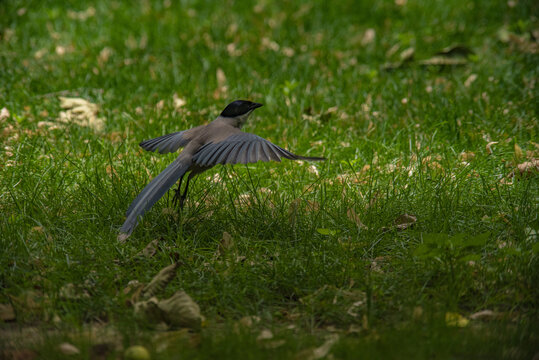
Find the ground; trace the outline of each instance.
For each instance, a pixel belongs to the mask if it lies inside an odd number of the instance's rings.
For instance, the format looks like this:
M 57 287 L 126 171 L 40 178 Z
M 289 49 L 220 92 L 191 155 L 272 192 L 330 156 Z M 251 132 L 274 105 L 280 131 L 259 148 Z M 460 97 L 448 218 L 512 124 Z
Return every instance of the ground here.
M 231 1 L 51 1 L 5 1 L 0 4 L 0 355 L 9 358 L 122 358 L 129 346 L 143 345 L 153 358 L 289 358 L 293 359 L 422 358 L 501 358 L 530 359 L 539 352 L 537 300 L 539 296 L 539 156 L 537 108 L 539 8 L 537 1 L 422 1 L 418 0 L 309 2 Z M 255 111 L 244 128 L 300 155 L 327 157 L 326 162 L 284 162 L 216 167 L 194 179 L 184 211 L 172 208 L 172 190 L 150 210 L 125 244 L 116 239 L 130 201 L 176 156 L 143 152 L 138 142 L 209 122 L 234 99 L 247 99 L 266 105 Z M 147 301 L 141 286 L 173 263 L 178 274 L 156 291 L 154 301 L 163 301 L 182 289 L 191 300 L 184 302 L 204 316 L 186 326 L 135 314 L 136 302 Z

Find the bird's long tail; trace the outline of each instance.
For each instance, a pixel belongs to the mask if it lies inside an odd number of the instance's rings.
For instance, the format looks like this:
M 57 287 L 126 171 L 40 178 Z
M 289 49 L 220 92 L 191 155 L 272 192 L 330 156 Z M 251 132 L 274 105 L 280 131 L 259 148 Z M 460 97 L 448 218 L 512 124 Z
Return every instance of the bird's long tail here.
M 130 205 L 126 214 L 127 218 L 121 228 L 119 239 L 123 240 L 127 239 L 137 225 L 139 218 L 155 204 L 175 183 L 181 177 L 187 172 L 190 166 L 188 162 L 177 159 L 172 163 L 148 184 Z

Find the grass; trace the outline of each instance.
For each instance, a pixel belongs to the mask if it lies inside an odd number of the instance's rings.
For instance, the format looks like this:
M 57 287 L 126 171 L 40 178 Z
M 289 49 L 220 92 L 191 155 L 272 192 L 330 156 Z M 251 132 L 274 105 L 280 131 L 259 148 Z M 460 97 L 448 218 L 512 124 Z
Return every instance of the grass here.
M 537 351 L 539 188 L 538 171 L 520 174 L 516 165 L 539 158 L 537 108 L 537 3 L 533 1 L 412 1 L 266 2 L 138 1 L 63 2 L 51 0 L 1 2 L 0 7 L 0 106 L 11 114 L 1 119 L 0 182 L 0 303 L 13 306 L 16 318 L 0 325 L 3 355 L 61 359 L 57 346 L 66 340 L 81 349 L 80 358 L 117 358 L 129 345 L 144 344 L 155 358 L 176 358 L 179 352 L 190 358 L 312 358 L 314 349 L 338 334 L 329 354 L 335 358 L 513 358 L 532 358 Z M 286 162 L 215 168 L 194 180 L 184 212 L 170 212 L 172 191 L 148 213 L 125 245 L 115 240 L 127 207 L 144 185 L 175 157 L 145 153 L 136 145 L 142 140 L 206 123 L 237 97 L 264 103 L 244 128 L 300 154 L 327 157 L 326 162 L 314 164 Z M 183 263 L 167 294 L 183 288 L 199 305 L 207 320 L 201 332 L 181 333 L 167 346 L 159 346 L 159 333 L 136 321 L 123 290 L 132 279 L 147 282 L 162 268 L 175 261 Z M 60 96 L 80 97 L 99 105 L 105 130 L 59 122 Z M 461 44 L 472 50 L 463 66 L 423 66 L 419 63 L 446 47 Z M 447 312 L 467 317 L 486 308 L 496 314 L 461 327 L 448 326 Z M 415 48 L 414 60 L 394 69 L 384 69 L 408 48 Z M 394 223 L 402 214 L 413 214 L 418 221 L 401 232 Z M 231 234 L 233 247 L 216 256 L 224 232 Z M 154 256 L 135 256 L 155 238 L 159 245 Z M 110 329 L 116 336 L 100 340 L 87 329 Z M 256 341 L 263 328 L 273 331 L 274 340 Z M 262 319 L 248 327 L 238 325 L 248 315 Z M 174 108 L 173 94 L 187 102 L 180 109 Z M 76 296 L 65 296 L 67 284 L 72 284 Z

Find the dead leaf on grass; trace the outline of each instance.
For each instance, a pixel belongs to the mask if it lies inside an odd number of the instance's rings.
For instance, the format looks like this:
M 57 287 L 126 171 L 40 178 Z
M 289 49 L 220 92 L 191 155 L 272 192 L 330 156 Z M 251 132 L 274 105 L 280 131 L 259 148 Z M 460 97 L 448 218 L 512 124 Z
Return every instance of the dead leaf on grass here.
M 526 176 L 539 172 L 539 159 L 532 159 L 529 161 L 527 161 L 517 165 L 517 168 L 521 176 Z
M 332 347 L 339 339 L 339 334 L 331 334 L 326 337 L 326 340 L 320 347 L 308 349 L 302 351 L 294 357 L 298 360 L 317 360 L 326 357 L 329 353 Z
M 176 275 L 176 271 L 179 265 L 178 263 L 173 263 L 163 269 L 152 279 L 150 283 L 145 286 L 142 291 L 141 295 L 143 299 L 148 299 L 158 294 L 163 292 L 165 288 Z
M 200 308 L 197 303 L 193 301 L 189 295 L 183 291 L 177 291 L 173 296 L 165 300 L 159 301 L 157 305 L 161 311 L 163 320 L 168 324 L 174 327 L 186 327 L 194 329 L 199 329 L 201 326 L 204 319 L 200 312 Z
M 472 320 L 491 320 L 496 318 L 499 316 L 496 312 L 486 309 L 488 310 L 483 310 L 470 315 L 469 318 Z
M 158 249 L 158 247 L 159 239 L 155 239 L 153 240 L 147 244 L 145 248 L 139 252 L 136 256 L 139 257 L 144 257 L 149 258 L 153 257 L 156 253 Z
M 360 218 L 352 207 L 347 210 L 347 215 L 348 219 L 355 223 L 359 228 L 364 229 L 368 229 L 362 222 Z
M 97 117 L 99 106 L 81 98 L 77 98 L 59 97 L 60 105 L 65 111 L 61 111 L 57 120 L 62 123 L 68 124 L 73 123 L 85 127 L 89 127 L 99 132 L 103 130 L 105 125 L 105 119 Z
M 61 344 L 58 347 L 59 350 L 62 354 L 72 356 L 70 355 L 75 355 L 80 354 L 80 350 L 72 344 L 66 342 Z
M 0 122 L 4 122 L 2 121 L 9 119 L 10 115 L 10 113 L 8 109 L 4 107 L 0 110 Z
M 496 141 L 492 141 L 488 143 L 487 142 L 486 149 L 487 154 L 491 155 L 493 153 L 492 146 L 496 144 L 498 144 L 498 142 Z
M 411 227 L 417 222 L 417 217 L 414 215 L 408 214 L 404 213 L 406 214 L 401 215 L 395 219 L 394 223 L 397 230 L 403 230 L 407 229 Z
M 181 98 L 175 93 L 173 96 L 173 106 L 176 112 L 180 111 L 182 107 L 184 107 L 187 103 L 185 99 Z
M 260 342 L 263 341 L 272 339 L 274 336 L 272 332 L 268 329 L 262 329 L 260 333 L 257 337 L 256 340 Z

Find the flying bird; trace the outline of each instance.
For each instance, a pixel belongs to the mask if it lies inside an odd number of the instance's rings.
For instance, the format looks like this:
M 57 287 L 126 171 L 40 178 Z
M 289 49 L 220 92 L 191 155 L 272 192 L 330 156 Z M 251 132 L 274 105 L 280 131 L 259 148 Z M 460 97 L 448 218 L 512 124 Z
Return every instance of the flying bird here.
M 273 161 L 281 162 L 281 158 L 296 160 L 307 160 L 311 161 L 324 160 L 324 157 L 307 157 L 294 154 L 256 135 L 239 130 L 252 112 L 263 104 L 242 100 L 236 100 L 228 105 L 215 120 L 207 124 L 144 141 L 139 144 L 143 149 L 153 152 L 157 151 L 162 154 L 176 152 L 180 147 L 184 148 L 177 158 L 164 170 L 150 182 L 134 200 L 129 207 L 126 213 L 126 219 L 120 230 L 119 240 L 123 241 L 128 238 L 133 231 L 142 215 L 148 210 L 179 180 L 178 188 L 172 201 L 182 208 L 187 194 L 190 180 L 196 175 L 213 167 L 218 164 L 242 164 Z M 187 172 L 190 172 L 182 195 L 181 190 L 182 181 Z

